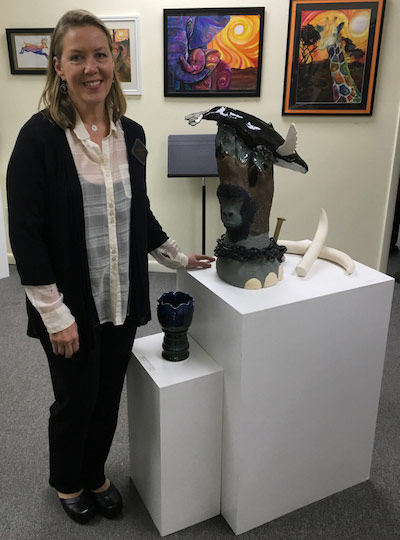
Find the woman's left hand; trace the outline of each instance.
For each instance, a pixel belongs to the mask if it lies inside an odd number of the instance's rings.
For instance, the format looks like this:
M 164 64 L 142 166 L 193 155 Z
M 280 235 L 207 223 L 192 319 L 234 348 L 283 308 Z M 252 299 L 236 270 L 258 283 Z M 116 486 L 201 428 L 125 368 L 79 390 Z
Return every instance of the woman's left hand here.
M 189 261 L 186 267 L 185 268 L 189 270 L 191 269 L 200 268 L 210 268 L 212 263 L 215 259 L 216 258 L 201 254 L 188 254 L 187 256 Z

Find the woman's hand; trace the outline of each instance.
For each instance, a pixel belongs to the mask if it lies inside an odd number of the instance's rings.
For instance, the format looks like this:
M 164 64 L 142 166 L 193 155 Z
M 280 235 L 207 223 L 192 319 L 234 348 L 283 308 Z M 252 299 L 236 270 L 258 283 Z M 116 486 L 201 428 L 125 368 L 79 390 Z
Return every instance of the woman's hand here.
M 73 324 L 65 329 L 55 333 L 49 334 L 50 340 L 52 345 L 53 351 L 55 355 L 61 355 L 67 358 L 71 358 L 73 354 L 79 350 L 79 338 L 77 324 L 74 322 Z
M 205 255 L 195 254 L 188 254 L 187 256 L 189 260 L 188 264 L 185 268 L 189 270 L 191 269 L 200 268 L 210 268 L 211 266 L 211 262 L 215 260 L 215 259 L 216 258 Z

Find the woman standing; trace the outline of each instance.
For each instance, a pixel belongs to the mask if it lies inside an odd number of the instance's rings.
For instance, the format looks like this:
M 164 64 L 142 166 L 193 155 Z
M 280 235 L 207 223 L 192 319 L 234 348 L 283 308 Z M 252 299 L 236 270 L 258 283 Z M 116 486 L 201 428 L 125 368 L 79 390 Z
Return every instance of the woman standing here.
M 52 37 L 47 81 L 41 100 L 46 108 L 31 118 L 21 129 L 9 165 L 7 179 L 10 237 L 19 273 L 27 295 L 28 335 L 39 338 L 48 358 L 55 399 L 50 409 L 49 430 L 50 454 L 50 485 L 56 489 L 63 508 L 71 518 L 80 523 L 87 523 L 97 512 L 109 518 L 115 517 L 122 510 L 122 499 L 117 489 L 104 474 L 104 467 L 115 431 L 123 382 L 137 326 L 146 324 L 150 317 L 147 256 L 149 251 L 161 262 L 172 267 L 201 268 L 210 267 L 211 256 L 184 255 L 175 242 L 169 239 L 151 212 L 145 186 L 145 136 L 140 125 L 125 117 L 126 102 L 115 74 L 111 38 L 103 22 L 89 12 L 78 10 L 68 12 L 59 20 Z

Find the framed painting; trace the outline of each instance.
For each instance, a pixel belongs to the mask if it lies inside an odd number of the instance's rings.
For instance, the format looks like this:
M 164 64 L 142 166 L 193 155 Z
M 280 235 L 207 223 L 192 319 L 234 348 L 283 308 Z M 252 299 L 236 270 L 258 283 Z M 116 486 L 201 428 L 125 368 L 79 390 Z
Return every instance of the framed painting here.
M 45 74 L 47 70 L 51 37 L 53 30 L 52 28 L 43 28 L 15 29 L 6 29 L 6 32 L 11 73 L 18 75 L 26 74 L 28 75 Z
M 260 95 L 264 18 L 264 7 L 255 8 L 228 8 L 164 9 L 164 96 L 169 97 L 195 96 L 204 97 L 229 96 L 255 97 Z
M 383 20 L 386 0 L 329 0 L 290 0 L 290 5 L 283 108 L 283 114 L 372 115 L 373 104 Z
M 117 74 L 120 83 L 125 95 L 141 95 L 141 75 L 140 54 L 139 31 L 139 16 L 134 16 L 130 17 L 119 17 L 101 18 L 109 30 L 113 44 L 113 51 Z

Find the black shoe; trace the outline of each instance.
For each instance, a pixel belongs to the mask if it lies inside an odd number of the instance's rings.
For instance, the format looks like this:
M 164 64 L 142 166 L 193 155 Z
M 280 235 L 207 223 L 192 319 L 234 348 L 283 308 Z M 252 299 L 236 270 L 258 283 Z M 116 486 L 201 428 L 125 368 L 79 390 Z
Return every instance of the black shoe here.
M 108 489 L 102 492 L 98 493 L 88 492 L 93 501 L 96 511 L 103 516 L 110 519 L 114 518 L 121 513 L 123 505 L 121 496 L 117 488 L 110 482 L 110 485 Z
M 75 521 L 82 524 L 88 523 L 95 515 L 95 510 L 93 501 L 83 492 L 78 496 L 73 498 L 67 499 L 60 498 L 61 505 L 69 517 Z

